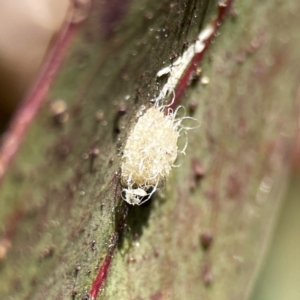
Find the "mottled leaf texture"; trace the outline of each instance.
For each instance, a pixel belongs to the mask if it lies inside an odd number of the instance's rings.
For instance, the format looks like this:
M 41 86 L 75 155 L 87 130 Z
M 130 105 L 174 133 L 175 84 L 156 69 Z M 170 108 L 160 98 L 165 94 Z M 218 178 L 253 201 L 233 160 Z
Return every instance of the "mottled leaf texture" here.
M 0 299 L 133 299 L 137 300 L 190 299 L 239 300 L 248 298 L 272 232 L 290 170 L 298 159 L 292 161 L 297 133 L 300 70 L 299 1 L 229 1 L 222 3 L 206 0 L 184 0 L 172 1 L 150 0 L 103 1 L 95 0 L 88 14 L 85 8 L 89 1 L 76 1 L 76 13 L 63 29 L 59 40 L 35 85 L 12 122 L 2 145 L 0 172 L 3 176 L 0 192 Z M 185 91 L 179 102 L 202 124 L 199 128 L 189 131 L 186 155 L 178 158 L 179 167 L 173 170 L 170 177 L 150 200 L 142 206 L 129 206 L 121 199 L 120 166 L 122 151 L 131 128 L 136 122 L 136 114 L 143 104 L 148 109 L 168 77 L 156 78 L 157 72 L 180 57 L 206 25 L 214 22 L 219 26 L 199 62 L 193 80 L 180 82 Z M 228 7 L 225 16 L 219 11 Z

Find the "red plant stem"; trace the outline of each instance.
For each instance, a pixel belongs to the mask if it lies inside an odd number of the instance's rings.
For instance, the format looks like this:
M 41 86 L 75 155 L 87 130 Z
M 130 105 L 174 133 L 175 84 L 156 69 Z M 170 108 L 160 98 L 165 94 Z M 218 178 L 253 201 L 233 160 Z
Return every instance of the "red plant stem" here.
M 111 240 L 111 242 L 108 248 L 107 254 L 102 264 L 94 281 L 93 281 L 91 289 L 89 295 L 91 299 L 92 300 L 96 300 L 97 296 L 107 277 L 107 276 L 113 256 L 114 251 L 117 245 L 119 239 L 122 234 L 124 225 L 124 222 L 127 216 L 128 212 L 128 206 L 124 205 L 122 210 L 121 213 L 120 218 L 117 223 L 117 229 L 114 234 Z
M 107 254 L 92 285 L 89 295 L 91 298 L 91 300 L 95 300 L 97 297 L 100 290 L 103 286 L 105 282 L 111 263 L 113 257 L 113 253 L 116 247 L 119 236 L 121 234 L 124 224 L 125 216 L 122 221 L 118 223 L 117 230 L 114 235 L 113 242 L 110 246 Z M 210 38 L 206 41 L 206 45 L 203 51 L 195 55 L 192 60 L 190 64 L 180 80 L 175 92 L 175 98 L 174 102 L 171 107 L 175 107 L 178 103 L 181 96 L 188 85 L 189 79 L 196 66 L 201 60 L 207 48 L 214 36 L 213 33 Z M 214 29 L 214 33 L 216 32 L 232 5 L 233 0 L 229 0 L 219 5 L 219 12 L 217 17 L 214 21 L 212 25 Z
M 21 106 L 15 114 L 3 139 L 2 146 L 0 149 L 0 185 L 3 180 L 5 174 L 16 153 L 22 142 L 28 128 L 38 111 L 61 65 L 66 52 L 66 50 L 77 26 L 70 23 L 64 24 L 57 41 L 47 61 L 44 65 L 40 74 L 35 84 L 26 97 L 22 102 Z
M 90 291 L 89 295 L 91 299 L 92 300 L 96 299 L 101 287 L 102 287 L 104 282 L 106 279 L 109 270 L 113 255 L 113 253 L 117 244 L 118 236 L 118 232 L 116 232 L 113 238 L 113 242 L 110 246 L 108 250 L 108 252 L 100 268 L 96 278 L 93 283 Z

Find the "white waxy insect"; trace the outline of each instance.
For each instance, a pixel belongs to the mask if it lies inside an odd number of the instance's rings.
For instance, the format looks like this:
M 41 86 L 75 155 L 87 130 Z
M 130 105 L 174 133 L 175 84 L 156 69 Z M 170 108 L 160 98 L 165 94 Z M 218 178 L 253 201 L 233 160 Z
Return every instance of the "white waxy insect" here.
M 140 200 L 148 195 L 146 191 L 140 188 L 134 189 L 128 189 L 124 188 L 123 191 L 124 193 L 125 191 L 125 197 L 122 196 L 125 201 L 130 204 L 135 205 L 140 205 L 142 202 L 142 200 Z M 144 200 L 143 202 L 145 202 Z
M 190 117 L 177 117 L 177 113 L 182 106 L 174 110 L 165 105 L 159 104 L 158 100 L 154 106 L 145 111 L 145 108 L 137 115 L 139 118 L 129 135 L 124 149 L 124 153 L 122 157 L 121 172 L 121 183 L 123 187 L 123 199 L 131 205 L 140 205 L 148 200 L 156 190 L 159 183 L 167 179 L 177 157 L 178 153 L 185 153 L 187 142 L 182 150 L 178 150 L 177 143 L 180 134 L 191 128 L 181 125 L 184 119 L 194 119 Z

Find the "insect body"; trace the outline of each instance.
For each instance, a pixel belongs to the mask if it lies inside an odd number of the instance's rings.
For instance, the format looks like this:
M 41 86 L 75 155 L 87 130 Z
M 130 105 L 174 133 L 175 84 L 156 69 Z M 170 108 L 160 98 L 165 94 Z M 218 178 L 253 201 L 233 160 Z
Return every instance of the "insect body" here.
M 174 111 L 167 106 L 156 103 L 156 105 L 148 109 L 144 114 L 140 115 L 138 121 L 133 128 L 127 140 L 122 158 L 121 173 L 121 182 L 124 194 L 123 199 L 131 205 L 140 205 L 148 200 L 156 190 L 159 183 L 167 179 L 177 157 L 178 153 L 185 153 L 186 144 L 182 150 L 178 150 L 177 143 L 180 133 L 192 128 L 183 126 L 182 121 L 186 119 L 194 119 L 190 117 L 177 117 L 177 113 L 180 107 Z M 168 110 L 166 115 L 165 112 L 166 107 Z
M 148 200 L 149 199 L 145 199 L 143 202 L 142 199 L 148 195 L 146 191 L 140 188 L 133 189 L 123 188 L 123 192 L 125 192 L 125 196 L 123 197 L 122 195 L 123 200 L 132 205 L 139 205 Z

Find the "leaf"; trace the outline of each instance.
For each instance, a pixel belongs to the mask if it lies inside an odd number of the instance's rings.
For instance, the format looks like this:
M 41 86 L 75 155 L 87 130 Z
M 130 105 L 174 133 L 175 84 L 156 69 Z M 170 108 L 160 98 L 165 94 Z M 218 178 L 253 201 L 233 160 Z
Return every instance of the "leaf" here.
M 0 194 L 0 219 L 3 230 L 1 244 L 0 295 L 17 299 L 85 299 L 96 297 L 100 288 L 98 299 L 246 299 L 261 262 L 274 225 L 289 171 L 297 128 L 298 110 L 297 104 L 299 43 L 294 37 L 299 19 L 296 14 L 300 4 L 291 1 L 283 6 L 269 1 L 257 4 L 239 0 L 234 8 L 238 15 L 229 15 L 200 64 L 205 80 L 193 82 L 182 101 L 191 113 L 198 107 L 193 115 L 202 125 L 199 130 L 190 131 L 186 157 L 180 158 L 181 167 L 174 170 L 165 185 L 153 199 L 140 207 L 129 207 L 120 199 L 121 187 L 119 183 L 121 154 L 130 130 L 136 121 L 135 115 L 142 105 L 150 107 L 150 100 L 156 97 L 165 79 L 156 79 L 156 73 L 184 52 L 187 40 L 191 44 L 205 24 L 211 24 L 218 14 L 216 2 L 182 1 L 177 2 L 159 1 L 124 1 L 120 3 L 95 1 L 87 19 L 78 25 L 68 24 L 74 33 L 67 55 L 42 105 L 28 131 L 22 131 L 23 142 L 2 183 Z M 59 112 L 52 107 L 56 103 L 66 104 L 66 109 Z M 39 90 L 37 84 L 29 98 Z

